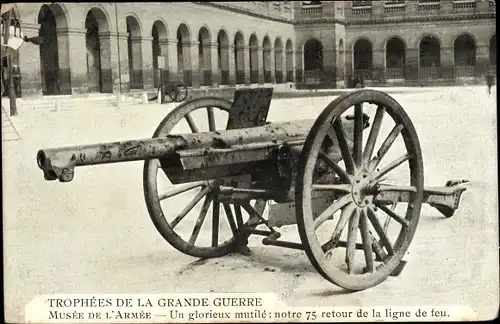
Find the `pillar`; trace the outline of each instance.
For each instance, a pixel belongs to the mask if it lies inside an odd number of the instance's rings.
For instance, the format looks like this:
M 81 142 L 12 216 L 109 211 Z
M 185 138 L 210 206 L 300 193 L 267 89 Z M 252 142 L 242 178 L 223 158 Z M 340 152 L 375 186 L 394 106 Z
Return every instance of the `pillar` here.
M 303 77 L 303 55 L 302 50 L 296 50 L 295 53 L 295 82 L 299 83 L 303 83 L 304 82 Z
M 404 77 L 407 80 L 418 80 L 419 76 L 418 70 L 419 66 L 419 49 L 417 48 L 406 48 L 406 53 Z
M 250 68 L 250 59 L 251 61 L 250 47 L 245 46 L 243 47 L 244 63 L 244 81 L 245 85 L 250 85 L 251 83 L 251 74 L 252 72 Z
M 245 47 L 243 46 L 236 46 L 235 49 L 236 53 L 230 53 L 230 56 L 234 56 L 233 57 L 233 61 L 235 61 L 235 78 L 236 84 L 245 84 L 246 72 L 246 65 L 248 65 L 248 58 L 246 58 L 245 53 Z M 234 59 L 235 55 L 237 59 Z
M 141 77 L 143 81 L 142 83 L 143 89 L 154 89 L 154 78 L 153 63 L 153 59 L 152 44 L 153 38 L 151 37 L 141 36 L 141 60 L 142 62 Z
M 258 83 L 260 84 L 264 84 L 263 57 L 263 48 L 259 47 L 258 46 L 255 50 L 257 51 L 257 58 L 258 64 L 257 62 L 258 68 L 257 70 L 258 74 Z
M 439 78 L 449 79 L 453 79 L 454 77 L 454 48 L 452 47 L 441 47 L 440 60 L 440 69 Z
M 183 60 L 183 64 L 184 82 L 188 87 L 199 88 L 200 86 L 199 60 L 198 42 L 182 42 Z
M 275 58 L 275 53 L 274 49 L 272 49 L 269 51 L 270 61 L 270 69 L 271 79 L 271 83 L 275 84 L 276 82 L 276 77 Z
M 102 93 L 111 93 L 119 89 L 119 75 L 115 72 L 118 71 L 117 46 L 118 42 L 116 33 L 107 32 L 107 33 L 99 33 L 100 53 L 100 70 L 101 75 L 100 75 L 102 87 L 101 90 Z
M 209 45 L 210 73 L 210 85 L 214 87 L 218 87 L 221 82 L 221 69 L 219 68 L 219 64 L 218 43 L 212 43 Z M 227 51 L 227 48 L 221 48 L 221 67 L 222 65 L 222 59 L 224 51 Z
M 117 55 L 112 56 L 112 65 L 117 67 L 113 71 L 113 76 L 117 78 L 118 85 L 114 84 L 115 91 L 119 91 L 121 93 L 128 93 L 130 90 L 130 83 L 131 79 L 129 66 L 128 55 L 128 35 L 126 31 L 124 31 L 116 34 L 115 40 L 117 45 L 112 47 L 117 49 L 116 50 Z
M 66 28 L 58 28 L 56 29 L 58 48 L 58 54 L 59 76 L 59 89 L 61 95 L 68 95 L 72 93 L 71 77 L 70 60 L 70 44 L 69 37 L 70 31 Z M 80 30 L 77 32 L 85 32 L 85 30 Z
M 164 68 L 160 69 L 160 70 L 162 74 L 162 78 L 163 82 L 165 82 L 169 81 L 170 75 L 170 70 L 169 57 L 173 54 L 169 53 L 168 40 L 166 39 L 159 39 L 158 41 L 160 49 L 160 54 L 164 59 L 163 64 L 164 62 Z M 158 63 L 161 64 L 159 59 Z
M 328 85 L 332 85 L 336 88 L 336 68 L 335 64 L 336 60 L 335 53 L 336 55 L 334 48 L 325 49 L 323 51 L 323 73 L 324 71 L 323 83 Z
M 168 41 L 167 39 L 168 57 L 168 61 L 169 81 L 181 81 L 182 77 L 179 73 L 178 60 L 177 43 L 177 39 L 169 39 Z
M 70 50 L 68 58 L 69 72 L 68 78 L 70 81 L 69 85 L 71 89 L 71 94 L 85 94 L 89 92 L 88 83 L 87 57 L 86 36 L 86 29 L 67 29 L 65 30 L 58 30 L 58 36 L 61 34 L 65 35 L 68 42 L 68 47 Z M 61 68 L 60 74 L 61 84 L 64 73 Z M 59 46 L 62 42 L 58 41 Z
M 385 50 L 379 49 L 375 49 L 372 53 L 373 66 L 372 79 L 374 81 L 377 83 L 384 83 L 385 81 Z
M 237 75 L 236 69 L 236 65 L 234 52 L 235 48 L 234 45 L 229 44 L 224 52 L 227 56 L 228 68 L 228 77 L 229 85 L 231 86 L 235 86 L 236 84 L 236 73 Z M 242 70 L 244 71 L 244 65 Z M 222 58 L 224 59 L 224 54 Z M 244 59 L 242 56 L 242 60 Z
M 294 56 L 293 49 L 291 50 L 286 50 L 285 53 L 285 62 L 286 78 L 286 82 L 292 82 L 295 80 L 294 65 L 294 60 L 295 62 Z
M 39 46 L 31 43 L 24 43 L 19 50 L 19 63 L 21 78 L 22 96 L 27 97 L 42 96 L 42 84 L 40 64 L 40 51 Z M 29 37 L 33 37 L 39 34 L 40 24 L 34 24 L 22 23 L 21 28 L 22 32 Z
M 219 72 L 219 80 L 220 80 L 219 84 L 223 85 L 227 85 L 231 82 L 229 82 L 230 75 L 229 77 L 230 72 L 229 61 L 230 57 L 232 57 L 234 62 L 234 53 L 232 52 L 232 48 L 227 45 L 221 45 L 220 61 L 220 65 L 219 66 L 219 61 L 218 57 L 216 61 L 217 65 L 217 68 Z
M 480 77 L 487 73 L 489 68 L 489 44 L 487 45 L 476 45 L 476 60 L 475 75 L 476 77 Z
M 274 54 L 275 58 L 274 69 L 275 83 L 279 84 L 284 82 L 283 73 L 284 69 L 283 66 L 285 61 L 284 52 L 282 49 L 277 49 Z

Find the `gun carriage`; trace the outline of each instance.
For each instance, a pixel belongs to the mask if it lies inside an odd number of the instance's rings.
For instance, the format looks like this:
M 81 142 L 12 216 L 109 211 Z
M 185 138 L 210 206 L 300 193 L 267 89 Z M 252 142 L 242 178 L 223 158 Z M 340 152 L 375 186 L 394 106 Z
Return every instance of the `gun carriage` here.
M 234 252 L 248 253 L 248 239 L 252 234 L 264 236 L 263 244 L 303 250 L 316 270 L 327 280 L 348 290 L 362 290 L 379 284 L 391 275 L 399 275 L 405 264 L 404 257 L 414 236 L 424 202 L 434 207 L 446 217 L 451 217 L 458 206 L 465 187 L 459 185 L 467 180 L 449 180 L 444 187 L 424 187 L 424 165 L 419 141 L 414 125 L 400 104 L 386 93 L 368 89 L 350 92 L 333 100 L 316 119 L 269 123 L 267 119 L 273 88 L 237 89 L 233 102 L 213 96 L 190 100 L 173 109 L 158 126 L 151 139 L 135 140 L 39 150 L 36 159 L 47 180 L 72 181 L 75 167 L 82 166 L 144 160 L 143 181 L 145 200 L 148 212 L 157 230 L 176 249 L 191 256 L 204 258 L 219 257 Z M 169 213 L 169 200 L 187 191 L 193 191 L 190 200 L 178 214 Z M 281 240 L 279 227 L 297 224 L 301 243 Z M 205 111 L 209 131 L 200 131 L 192 116 L 195 111 Z M 210 236 L 206 245 L 200 244 L 199 235 L 211 208 Z M 181 236 L 179 224 L 186 223 L 188 214 L 195 209 L 199 214 L 188 227 L 189 235 Z M 178 134 L 173 132 L 174 127 L 185 120 L 193 133 Z M 172 185 L 166 193 L 158 189 L 159 178 L 166 176 Z M 228 114 L 224 129 L 217 129 L 216 112 Z M 230 237 L 223 242 L 220 236 L 223 218 Z M 387 122 L 390 130 L 385 138 L 380 133 Z M 387 154 L 399 148 L 402 155 Z M 193 208 L 203 199 L 201 208 Z

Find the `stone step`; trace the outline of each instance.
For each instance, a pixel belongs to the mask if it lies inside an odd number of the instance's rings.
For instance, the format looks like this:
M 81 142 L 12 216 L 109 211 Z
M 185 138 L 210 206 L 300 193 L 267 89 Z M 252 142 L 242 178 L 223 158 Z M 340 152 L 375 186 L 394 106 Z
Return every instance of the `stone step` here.
M 68 96 L 46 96 L 41 98 L 29 99 L 18 99 L 16 103 L 19 111 L 29 111 L 31 110 L 40 111 L 69 110 L 83 104 L 88 104 L 91 108 L 108 107 L 116 103 L 116 97 L 112 95 L 103 94 L 105 95 L 93 95 L 84 97 Z M 9 107 L 9 98 L 2 98 L 2 106 Z

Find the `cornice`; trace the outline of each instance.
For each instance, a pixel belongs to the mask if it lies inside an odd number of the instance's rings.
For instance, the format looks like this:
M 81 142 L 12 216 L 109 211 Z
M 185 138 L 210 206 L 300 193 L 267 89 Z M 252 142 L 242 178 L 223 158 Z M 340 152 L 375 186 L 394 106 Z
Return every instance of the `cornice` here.
M 415 23 L 433 21 L 451 21 L 481 19 L 495 19 L 497 13 L 465 13 L 463 14 L 457 14 L 434 16 L 397 17 L 370 18 L 366 19 L 352 20 L 332 18 L 319 18 L 303 19 L 295 21 L 294 25 L 306 25 L 329 24 L 343 24 L 347 26 L 368 25 L 376 24 L 378 25 L 383 24 L 406 23 Z
M 230 6 L 226 4 L 219 3 L 213 2 L 192 2 L 198 5 L 208 6 L 221 9 L 229 11 L 235 13 L 241 14 L 271 21 L 279 22 L 293 25 L 295 20 L 285 18 L 266 15 L 259 13 L 235 7 Z

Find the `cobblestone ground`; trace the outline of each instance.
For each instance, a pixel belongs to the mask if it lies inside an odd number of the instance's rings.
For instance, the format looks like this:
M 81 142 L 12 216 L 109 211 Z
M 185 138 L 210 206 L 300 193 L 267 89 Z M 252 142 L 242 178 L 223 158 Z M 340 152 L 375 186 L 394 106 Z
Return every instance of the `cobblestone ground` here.
M 432 305 L 468 305 L 478 312 L 480 319 L 492 318 L 498 308 L 498 234 L 496 132 L 496 97 L 487 95 L 485 87 L 453 87 L 413 93 L 401 93 L 393 95 L 407 111 L 416 127 L 424 155 L 426 185 L 443 185 L 447 179 L 461 177 L 472 180 L 458 211 L 453 218 L 446 219 L 429 206 L 423 209 L 416 235 L 405 258 L 408 263 L 401 276 L 390 278 L 375 288 L 348 294 L 324 280 L 313 268 L 303 252 L 262 246 L 258 237 L 250 239 L 250 247 L 254 253 L 249 257 L 236 255 L 200 262 L 173 249 L 157 233 L 147 213 L 142 194 L 142 162 L 78 168 L 72 183 L 45 182 L 34 158 L 39 148 L 150 137 L 159 122 L 173 106 L 148 105 L 102 108 L 92 111 L 83 106 L 69 111 L 47 112 L 22 112 L 12 120 L 23 140 L 3 143 L 5 313 L 8 322 L 22 322 L 23 308 L 35 295 L 53 293 L 158 293 L 191 292 L 274 292 L 291 306 L 319 305 L 323 306 Z M 273 100 L 269 118 L 274 121 L 290 119 L 315 118 L 333 97 Z M 298 237 L 295 226 L 283 229 L 285 237 Z

